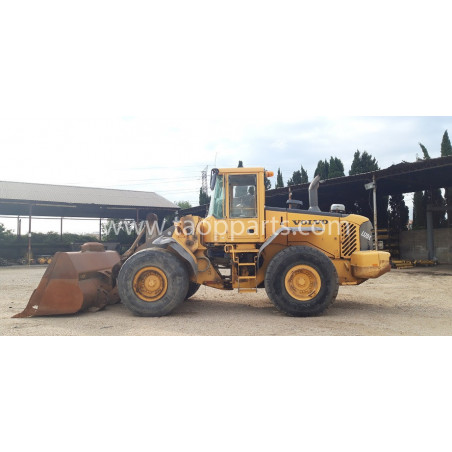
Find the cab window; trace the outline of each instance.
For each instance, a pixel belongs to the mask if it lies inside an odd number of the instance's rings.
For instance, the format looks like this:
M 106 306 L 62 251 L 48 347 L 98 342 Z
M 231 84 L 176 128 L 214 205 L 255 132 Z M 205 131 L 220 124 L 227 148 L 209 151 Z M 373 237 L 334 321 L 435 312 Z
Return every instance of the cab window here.
M 256 182 L 256 175 L 229 175 L 229 204 L 230 218 L 257 218 Z
M 211 199 L 208 215 L 213 216 L 218 219 L 224 219 L 224 181 L 223 176 L 218 175 L 216 179 L 215 187 Z

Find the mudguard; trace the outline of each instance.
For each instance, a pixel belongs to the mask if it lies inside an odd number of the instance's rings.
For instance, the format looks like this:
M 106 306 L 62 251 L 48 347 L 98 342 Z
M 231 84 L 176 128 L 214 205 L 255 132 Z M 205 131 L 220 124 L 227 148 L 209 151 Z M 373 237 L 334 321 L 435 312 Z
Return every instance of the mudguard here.
M 198 271 L 197 264 L 192 255 L 179 243 L 175 239 L 171 237 L 160 236 L 152 242 L 152 246 L 160 247 L 165 249 L 169 248 L 172 250 L 184 260 L 188 263 L 194 275 L 197 275 Z

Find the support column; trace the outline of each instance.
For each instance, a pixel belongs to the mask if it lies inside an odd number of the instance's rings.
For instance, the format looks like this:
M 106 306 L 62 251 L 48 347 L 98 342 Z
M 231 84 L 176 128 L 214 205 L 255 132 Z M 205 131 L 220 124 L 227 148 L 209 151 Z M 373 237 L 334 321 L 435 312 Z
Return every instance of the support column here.
M 375 250 L 378 250 L 378 243 L 377 222 L 377 187 L 375 173 L 373 176 L 373 200 L 374 220 L 374 228 L 375 246 Z
M 63 238 L 63 217 L 61 217 L 60 222 L 60 239 L 62 242 Z
M 100 217 L 99 219 L 99 240 L 101 243 L 102 239 L 102 222 L 101 224 L 102 219 Z
M 28 265 L 32 264 L 31 263 L 31 229 L 32 211 L 32 206 L 30 203 L 29 208 L 29 222 L 28 241 Z
M 21 220 L 19 215 L 17 218 L 17 237 L 19 238 L 21 235 Z
M 436 258 L 434 251 L 434 241 L 433 220 L 433 215 L 432 210 L 430 210 L 428 206 L 427 209 L 427 241 L 428 259 L 431 260 L 435 260 Z

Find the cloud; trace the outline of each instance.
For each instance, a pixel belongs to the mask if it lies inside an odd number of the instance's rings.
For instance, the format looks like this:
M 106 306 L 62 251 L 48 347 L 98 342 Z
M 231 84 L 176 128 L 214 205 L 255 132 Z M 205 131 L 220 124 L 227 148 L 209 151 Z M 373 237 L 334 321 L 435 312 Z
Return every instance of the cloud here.
M 215 163 L 220 167 L 235 167 L 240 159 L 248 166 L 261 166 L 275 171 L 281 167 L 285 181 L 302 164 L 312 179 L 318 160 L 336 156 L 342 159 L 347 174 L 356 150 L 367 150 L 377 159 L 381 168 L 403 161 L 414 161 L 419 150 L 418 141 L 426 145 L 432 157 L 439 156 L 442 136 L 446 127 L 452 129 L 452 117 L 316 117 L 290 122 L 276 122 L 260 120 L 156 120 L 132 117 L 115 120 L 110 119 L 44 120 L 0 120 L 0 146 L 5 157 L 0 170 L 0 179 L 47 183 L 80 185 L 155 191 L 174 201 L 185 199 L 196 205 L 201 184 L 201 171 L 207 166 L 212 167 Z
M 285 180 L 302 164 L 312 178 L 318 161 L 332 156 L 341 157 L 347 174 L 351 165 L 354 153 L 357 149 L 371 153 L 378 161 L 381 168 L 403 161 L 414 161 L 419 150 L 418 141 L 424 142 L 433 156 L 440 156 L 440 143 L 445 129 L 452 128 L 452 117 L 326 117 L 308 119 L 299 122 L 285 123 L 257 124 L 244 128 L 242 134 L 237 142 L 227 141 L 228 146 L 233 148 L 223 161 L 226 167 L 232 165 L 239 159 L 251 166 L 264 166 L 269 169 L 282 168 Z M 225 145 L 224 141 L 218 136 L 219 143 Z

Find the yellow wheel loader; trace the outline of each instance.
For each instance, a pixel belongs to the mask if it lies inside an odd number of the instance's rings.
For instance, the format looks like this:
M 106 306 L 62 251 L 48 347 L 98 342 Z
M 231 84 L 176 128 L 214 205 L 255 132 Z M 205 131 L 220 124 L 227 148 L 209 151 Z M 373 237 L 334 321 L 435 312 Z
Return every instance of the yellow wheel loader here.
M 237 289 L 239 293 L 256 291 L 264 287 L 273 304 L 282 312 L 291 316 L 313 316 L 324 312 L 336 298 L 339 285 L 358 285 L 370 278 L 376 278 L 390 270 L 389 253 L 373 250 L 372 223 L 366 217 L 346 214 L 342 205 L 334 205 L 330 212 L 321 212 L 318 206 L 317 196 L 319 177 L 314 178 L 309 190 L 310 207 L 304 211 L 297 200 L 288 200 L 289 208 L 265 207 L 264 177 L 274 175 L 262 168 L 234 168 L 230 169 L 213 169 L 211 173 L 211 188 L 213 192 L 208 215 L 204 218 L 188 215 L 175 222 L 173 226 L 138 248 L 137 243 L 120 260 L 118 255 L 111 276 L 111 287 L 104 290 L 104 304 L 108 303 L 108 294 L 118 294 L 122 302 L 134 313 L 141 316 L 161 316 L 169 314 L 203 285 L 223 290 Z M 66 295 L 63 290 L 52 302 L 59 305 L 59 312 L 64 311 L 71 288 Z M 35 298 L 36 314 L 26 307 L 27 315 L 39 315 L 39 305 L 45 301 Z M 81 310 L 87 306 L 81 302 Z

